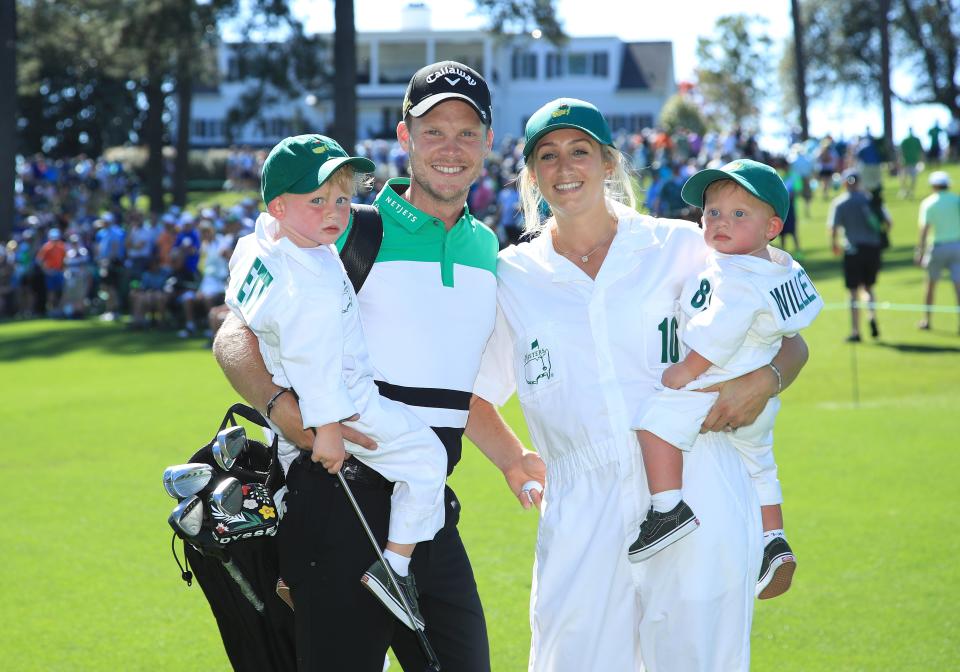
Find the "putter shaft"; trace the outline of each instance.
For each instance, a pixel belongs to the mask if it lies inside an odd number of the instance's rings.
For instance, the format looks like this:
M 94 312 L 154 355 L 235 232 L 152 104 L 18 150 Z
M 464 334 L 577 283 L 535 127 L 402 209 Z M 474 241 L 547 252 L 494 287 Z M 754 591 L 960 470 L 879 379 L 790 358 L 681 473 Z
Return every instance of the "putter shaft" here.
M 422 629 L 417 626 L 412 610 L 401 587 L 400 587 L 392 568 L 384 557 L 378 543 L 363 514 L 342 472 L 338 471 L 336 475 L 370 542 L 374 549 L 378 559 L 384 566 L 390 582 L 400 598 L 407 616 L 413 624 L 419 643 L 428 661 L 428 671 L 433 672 L 439 672 L 440 668 L 438 659 Z

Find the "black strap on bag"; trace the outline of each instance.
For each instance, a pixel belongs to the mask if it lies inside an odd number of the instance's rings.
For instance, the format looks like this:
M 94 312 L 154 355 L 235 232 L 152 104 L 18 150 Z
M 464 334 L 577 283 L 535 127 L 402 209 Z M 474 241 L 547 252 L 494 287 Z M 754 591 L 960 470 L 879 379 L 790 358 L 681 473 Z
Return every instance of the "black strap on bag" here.
M 379 212 L 375 207 L 368 205 L 352 204 L 351 208 L 353 215 L 353 224 L 340 251 L 340 256 L 355 291 L 359 292 L 371 270 L 381 246 L 383 238 L 383 224 Z
M 264 456 L 255 454 L 259 447 L 259 443 L 248 439 L 247 450 L 253 453 L 246 456 L 249 461 L 238 461 L 231 470 L 232 474 L 244 483 L 256 481 L 265 483 L 271 497 L 286 483 L 278 454 L 278 436 L 274 435 L 272 443 L 266 456 L 267 464 L 264 464 Z M 229 425 L 235 427 L 238 423 L 235 415 L 266 429 L 270 429 L 268 422 L 257 410 L 242 403 L 235 403 L 227 411 L 217 431 L 221 431 Z M 258 473 L 265 469 L 267 473 L 265 481 Z

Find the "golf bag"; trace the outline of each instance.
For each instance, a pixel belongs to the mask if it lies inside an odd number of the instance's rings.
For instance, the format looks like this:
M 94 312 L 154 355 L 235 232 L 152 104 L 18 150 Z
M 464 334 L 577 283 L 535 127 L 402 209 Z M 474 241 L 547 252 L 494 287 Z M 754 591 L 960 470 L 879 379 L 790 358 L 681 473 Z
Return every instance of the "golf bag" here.
M 245 506 L 250 501 L 251 505 L 229 521 L 211 524 L 184 544 L 184 553 L 195 578 L 200 585 L 216 620 L 227 655 L 234 669 L 255 672 L 296 670 L 296 663 L 293 613 L 276 593 L 278 574 L 278 560 L 275 536 L 280 506 L 274 506 L 273 497 L 284 485 L 283 474 L 276 456 L 276 439 L 271 447 L 248 437 L 244 450 L 227 473 L 243 483 Z M 235 404 L 227 412 L 219 429 L 237 424 L 236 415 L 263 427 L 269 426 L 257 411 L 242 404 Z M 210 443 L 190 457 L 190 462 L 215 465 Z
M 278 501 L 274 517 L 254 516 L 256 509 L 244 511 L 246 520 L 221 520 L 218 526 L 207 525 L 197 536 L 184 543 L 184 553 L 217 621 L 224 647 L 234 669 L 239 671 L 262 672 L 296 670 L 295 640 L 293 610 L 276 594 L 279 562 L 275 535 L 283 504 Z M 270 506 L 265 497 L 272 499 L 285 484 L 277 453 L 276 438 L 270 447 L 248 438 L 245 448 L 228 472 L 244 485 L 245 502 L 252 498 L 265 504 L 260 510 L 269 512 Z M 353 205 L 353 224 L 339 254 L 355 290 L 359 291 L 370 271 L 382 243 L 383 225 L 377 210 L 371 206 Z M 262 427 L 269 427 L 266 421 L 256 410 L 242 404 L 235 404 L 226 413 L 219 429 L 236 424 L 236 415 Z M 215 465 L 211 441 L 192 456 L 190 462 Z M 189 583 L 192 578 L 187 570 L 182 577 Z M 258 492 L 250 492 L 257 485 L 262 486 Z

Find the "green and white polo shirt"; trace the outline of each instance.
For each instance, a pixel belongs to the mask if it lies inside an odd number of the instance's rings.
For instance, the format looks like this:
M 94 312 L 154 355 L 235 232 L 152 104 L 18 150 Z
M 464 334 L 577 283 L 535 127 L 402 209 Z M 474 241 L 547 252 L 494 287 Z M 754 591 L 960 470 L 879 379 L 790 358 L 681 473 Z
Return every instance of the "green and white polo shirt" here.
M 462 216 L 448 232 L 443 222 L 415 208 L 400 195 L 410 186 L 407 178 L 390 179 L 375 201 L 383 222 L 383 242 L 372 269 L 358 295 L 362 324 L 380 395 L 406 404 L 419 418 L 435 430 L 448 451 L 448 473 L 460 459 L 462 434 L 466 423 L 471 395 L 484 347 L 492 331 L 496 314 L 496 263 L 499 244 L 495 234 L 465 209 Z M 337 242 L 342 247 L 349 230 Z

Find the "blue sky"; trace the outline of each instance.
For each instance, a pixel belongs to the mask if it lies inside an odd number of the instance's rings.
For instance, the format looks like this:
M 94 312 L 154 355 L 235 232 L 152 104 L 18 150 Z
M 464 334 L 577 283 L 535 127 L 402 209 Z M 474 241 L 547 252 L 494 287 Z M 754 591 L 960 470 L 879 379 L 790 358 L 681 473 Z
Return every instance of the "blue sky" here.
M 691 78 L 696 64 L 696 45 L 698 36 L 709 37 L 717 19 L 726 14 L 742 13 L 767 19 L 767 33 L 773 38 L 775 51 L 779 51 L 792 30 L 789 0 L 726 0 L 722 2 L 701 2 L 650 0 L 557 0 L 558 12 L 566 32 L 572 36 L 614 35 L 626 41 L 670 40 L 674 47 L 675 73 L 678 81 Z M 809 111 L 811 133 L 816 136 L 830 133 L 847 137 L 861 133 L 868 127 L 876 134 L 882 132 L 880 103 L 865 108 L 859 99 L 852 98 L 847 101 L 839 100 L 831 104 L 814 104 Z M 474 0 L 434 0 L 425 2 L 431 8 L 431 26 L 435 29 L 478 29 L 484 26 L 483 18 L 474 14 Z M 380 0 L 355 0 L 356 26 L 361 31 L 398 30 L 403 2 Z M 907 107 L 894 102 L 894 131 L 896 140 L 902 138 L 910 126 L 926 142 L 926 132 L 936 119 L 944 127 L 949 120 L 949 112 L 941 106 Z M 305 22 L 310 32 L 329 32 L 333 26 L 333 0 L 294 0 L 294 10 Z M 779 143 L 778 138 L 785 130 L 779 109 L 771 102 L 762 131 L 773 149 Z M 901 76 L 894 81 L 895 88 L 909 86 L 909 80 Z

